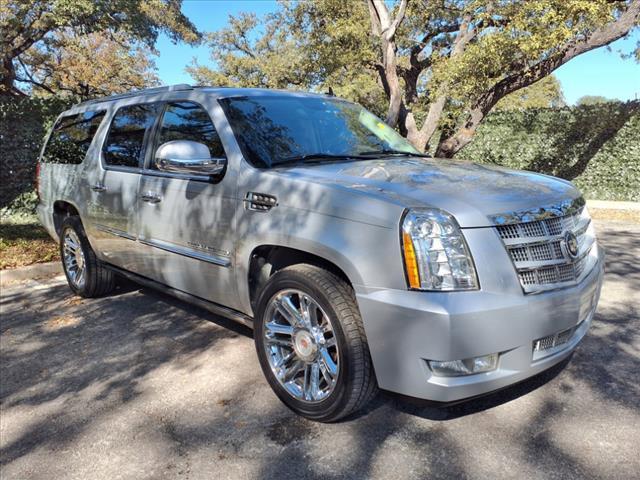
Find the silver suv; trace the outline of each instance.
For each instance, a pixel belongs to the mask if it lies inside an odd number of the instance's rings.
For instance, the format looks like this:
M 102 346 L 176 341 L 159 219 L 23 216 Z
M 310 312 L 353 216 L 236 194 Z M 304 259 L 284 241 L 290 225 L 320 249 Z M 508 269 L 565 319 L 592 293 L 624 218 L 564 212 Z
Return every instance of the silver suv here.
M 87 298 L 111 292 L 118 274 L 152 286 L 252 327 L 260 366 L 276 395 L 295 412 L 317 421 L 334 421 L 364 406 L 380 388 L 438 402 L 452 402 L 493 391 L 539 373 L 570 355 L 589 328 L 598 301 L 603 273 L 603 258 L 581 193 L 569 182 L 542 175 L 456 161 L 432 159 L 420 153 L 392 129 L 359 105 L 330 96 L 255 89 L 199 88 L 182 85 L 131 93 L 83 103 L 63 113 L 52 128 L 39 162 L 39 218 L 58 242 L 70 289 Z

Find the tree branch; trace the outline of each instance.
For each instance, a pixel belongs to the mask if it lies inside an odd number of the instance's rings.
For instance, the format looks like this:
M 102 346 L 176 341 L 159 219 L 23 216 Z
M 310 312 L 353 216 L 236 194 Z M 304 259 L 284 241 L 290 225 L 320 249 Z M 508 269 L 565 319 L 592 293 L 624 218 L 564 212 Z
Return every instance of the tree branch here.
M 388 41 L 394 38 L 398 27 L 403 20 L 405 15 L 407 6 L 408 0 L 401 0 L 401 1 L 398 13 L 395 18 L 392 22 L 390 26 L 385 30 L 383 31 Z
M 410 56 L 418 56 L 431 41 L 438 36 L 445 33 L 453 33 L 459 31 L 461 26 L 460 23 L 454 23 L 437 27 L 437 29 L 432 30 L 425 34 L 420 41 L 419 41 L 411 48 L 410 52 Z
M 534 83 L 548 75 L 556 69 L 579 55 L 608 44 L 626 35 L 638 22 L 640 18 L 640 0 L 633 0 L 617 20 L 597 29 L 581 40 L 573 40 L 566 43 L 559 49 L 557 53 L 546 58 L 531 66 L 510 75 L 499 81 L 484 93 L 472 108 L 465 122 L 455 134 L 445 140 L 439 145 L 437 154 L 442 156 L 451 157 L 470 142 L 479 124 L 500 99 L 509 94 Z

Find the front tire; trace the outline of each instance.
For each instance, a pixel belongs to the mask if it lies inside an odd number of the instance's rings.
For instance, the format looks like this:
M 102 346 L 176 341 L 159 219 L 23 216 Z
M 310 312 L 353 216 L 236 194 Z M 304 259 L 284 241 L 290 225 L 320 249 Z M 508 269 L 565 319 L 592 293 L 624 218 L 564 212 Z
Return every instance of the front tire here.
M 89 243 L 79 218 L 75 216 L 64 217 L 60 231 L 60 253 L 64 271 L 70 288 L 76 294 L 86 298 L 102 296 L 112 291 L 115 287 L 115 280 L 113 272 L 106 268 L 97 258 Z
M 364 407 L 377 393 L 377 386 L 362 321 L 352 289 L 342 278 L 316 266 L 301 264 L 280 270 L 269 279 L 258 300 L 254 329 L 255 346 L 262 369 L 271 387 L 283 403 L 300 415 L 315 421 L 329 422 L 338 420 Z

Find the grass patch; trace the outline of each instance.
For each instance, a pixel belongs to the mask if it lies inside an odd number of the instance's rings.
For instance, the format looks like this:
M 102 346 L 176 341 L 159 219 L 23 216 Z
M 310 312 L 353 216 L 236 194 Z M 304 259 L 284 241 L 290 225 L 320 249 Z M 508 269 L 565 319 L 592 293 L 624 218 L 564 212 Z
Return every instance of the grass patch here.
M 58 246 L 43 227 L 32 218 L 9 219 L 0 222 L 0 270 L 20 267 L 59 259 Z

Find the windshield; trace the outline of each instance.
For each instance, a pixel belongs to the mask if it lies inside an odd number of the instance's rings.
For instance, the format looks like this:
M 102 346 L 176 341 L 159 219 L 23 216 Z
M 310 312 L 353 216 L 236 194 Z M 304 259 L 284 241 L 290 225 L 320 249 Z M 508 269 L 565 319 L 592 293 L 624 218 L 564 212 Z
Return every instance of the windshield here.
M 411 144 L 393 129 L 359 105 L 335 98 L 280 96 L 258 97 L 236 97 L 221 99 L 221 103 L 245 157 L 256 167 L 267 168 L 299 161 L 327 161 L 348 158 L 369 158 L 376 153 L 394 153 L 420 154 Z

